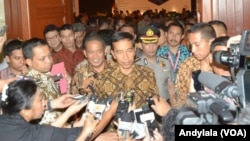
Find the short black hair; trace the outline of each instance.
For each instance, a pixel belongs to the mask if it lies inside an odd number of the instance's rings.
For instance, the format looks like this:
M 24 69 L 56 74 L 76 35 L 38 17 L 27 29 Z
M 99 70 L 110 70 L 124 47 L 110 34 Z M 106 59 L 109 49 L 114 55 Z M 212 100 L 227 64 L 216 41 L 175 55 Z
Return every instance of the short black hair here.
M 63 31 L 64 30 L 72 30 L 74 33 L 73 26 L 69 24 L 64 24 L 59 28 L 59 32 Z
M 101 43 L 104 49 L 106 45 L 104 40 L 101 35 L 96 32 L 97 31 L 91 31 L 93 32 L 89 32 L 85 37 L 83 43 L 83 49 L 86 50 L 87 46 L 86 46 L 88 42 L 95 40 L 101 42 Z
M 11 40 L 5 43 L 7 44 L 4 45 L 3 52 L 4 50 L 4 55 L 7 56 L 11 56 L 11 55 L 13 51 L 18 49 L 22 49 L 22 47 L 23 41 L 22 41 L 18 39 L 13 39 Z
M 130 41 L 134 44 L 134 39 L 133 35 L 129 34 L 131 33 L 121 31 L 117 31 L 119 32 L 116 32 L 112 35 L 111 40 L 111 50 L 115 50 L 114 49 L 113 43 L 118 42 L 118 41 L 126 39 Z
M 200 23 L 194 24 L 188 32 L 191 33 L 195 33 L 199 32 L 201 33 L 201 37 L 207 41 L 212 40 L 210 39 L 215 39 L 216 37 L 216 33 L 214 29 L 210 24 L 202 22 L 203 23 Z
M 217 20 L 211 20 L 213 21 L 209 21 L 208 24 L 212 25 L 216 25 L 221 26 L 227 31 L 227 26 L 226 25 L 223 21 Z
M 5 101 L 1 101 L 1 106 L 4 114 L 14 115 L 18 115 L 21 110 L 26 109 L 31 109 L 35 93 L 36 93 L 38 87 L 37 87 L 36 83 L 32 80 L 18 80 L 11 82 L 8 86 L 8 90 L 7 88 L 6 93 L 7 97 Z
M 230 37 L 228 36 L 220 36 L 222 37 L 218 37 L 213 40 L 210 46 L 211 52 L 213 52 L 215 47 L 218 46 L 223 46 L 227 47 L 227 41 L 228 41 Z
M 44 32 L 43 33 L 45 38 L 45 34 L 49 33 L 47 32 L 55 31 L 59 32 L 59 28 L 55 25 L 54 24 L 50 24 L 48 25 L 44 28 Z
M 111 43 L 110 39 L 115 32 L 113 29 L 101 29 L 103 30 L 99 30 L 98 33 L 104 40 L 106 45 L 111 45 Z
M 32 38 L 28 40 L 23 43 L 23 54 L 25 59 L 30 58 L 30 59 L 33 58 L 34 54 L 33 52 L 33 48 L 38 47 L 36 46 L 40 46 L 47 45 L 45 40 L 38 38 Z
M 127 27 L 131 27 L 136 35 L 137 32 L 136 29 L 134 25 L 130 23 L 126 23 L 124 24 L 120 27 L 119 27 L 118 31 L 121 31 L 123 29 L 121 28 Z
M 177 21 L 174 21 L 170 23 L 167 27 L 167 33 L 169 31 L 170 27 L 175 26 L 180 28 L 181 30 L 182 36 L 184 33 L 184 28 L 182 24 Z

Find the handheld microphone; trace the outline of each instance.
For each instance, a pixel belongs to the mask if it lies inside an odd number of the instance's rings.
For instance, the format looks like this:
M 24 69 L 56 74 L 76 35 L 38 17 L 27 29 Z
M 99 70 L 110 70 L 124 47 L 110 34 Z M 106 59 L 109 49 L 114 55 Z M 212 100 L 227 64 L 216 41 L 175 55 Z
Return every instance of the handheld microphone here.
M 133 123 L 134 119 L 131 113 L 122 113 L 121 118 L 120 116 L 120 121 L 118 126 L 118 130 L 120 133 L 123 139 L 127 138 L 126 137 L 127 132 L 131 133 L 130 132 L 133 126 Z

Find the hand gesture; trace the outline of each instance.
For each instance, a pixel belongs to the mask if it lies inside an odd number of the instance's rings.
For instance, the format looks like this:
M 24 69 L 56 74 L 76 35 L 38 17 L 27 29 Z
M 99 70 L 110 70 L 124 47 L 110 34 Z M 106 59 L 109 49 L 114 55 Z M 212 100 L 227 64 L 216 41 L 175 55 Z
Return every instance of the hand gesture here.
M 55 99 L 51 101 L 51 105 L 52 109 L 62 109 L 67 107 L 77 101 L 73 99 L 73 95 L 69 94 L 65 94 L 63 95 L 62 95 L 58 98 Z
M 171 108 L 170 104 L 163 98 L 161 97 L 157 98 L 159 97 L 153 97 L 155 105 L 151 105 L 151 108 L 160 116 L 165 116 Z

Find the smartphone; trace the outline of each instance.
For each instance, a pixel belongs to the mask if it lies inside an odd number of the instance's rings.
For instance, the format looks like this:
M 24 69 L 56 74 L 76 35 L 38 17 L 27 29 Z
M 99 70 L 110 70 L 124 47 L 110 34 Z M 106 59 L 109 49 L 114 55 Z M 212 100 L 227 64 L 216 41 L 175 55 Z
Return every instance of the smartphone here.
M 200 91 L 204 90 L 204 88 L 203 84 L 200 83 L 198 79 L 198 77 L 201 72 L 201 70 L 197 70 L 197 71 L 192 72 L 192 77 L 194 81 L 194 87 L 196 91 Z
M 2 36 L 6 33 L 7 27 L 7 25 L 5 25 L 1 27 L 0 30 L 0 36 Z

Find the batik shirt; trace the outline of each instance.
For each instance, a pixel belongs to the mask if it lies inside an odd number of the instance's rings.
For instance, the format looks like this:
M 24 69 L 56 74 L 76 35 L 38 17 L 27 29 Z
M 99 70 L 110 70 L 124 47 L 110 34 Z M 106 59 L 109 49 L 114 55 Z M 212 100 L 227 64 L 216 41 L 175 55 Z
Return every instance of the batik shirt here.
M 119 65 L 116 65 L 111 68 L 105 70 L 97 75 L 97 78 L 94 84 L 97 96 L 103 98 L 108 98 L 109 96 L 116 97 L 118 93 L 123 93 L 124 95 L 122 96 L 126 96 L 132 89 L 135 92 L 134 101 L 136 108 L 140 107 L 144 104 L 146 104 L 146 98 L 150 97 L 150 96 L 158 94 L 158 89 L 156 84 L 155 75 L 152 69 L 151 69 L 147 67 L 135 64 L 134 63 L 132 70 L 132 72 L 127 75 L 123 74 L 118 66 Z
M 97 75 L 97 78 L 94 83 L 94 86 L 99 99 L 111 97 L 115 98 L 120 94 L 124 97 L 130 96 L 129 95 L 132 90 L 134 91 L 134 95 L 133 102 L 135 103 L 135 107 L 140 109 L 143 105 L 147 104 L 146 99 L 151 96 L 156 95 L 158 95 L 158 89 L 156 83 L 154 72 L 149 68 L 141 65 L 134 64 L 132 67 L 132 72 L 127 75 L 123 74 L 118 66 L 119 65 L 116 65 L 111 68 L 105 70 Z M 112 124 L 112 122 L 106 127 L 107 131 L 117 131 L 116 126 Z
M 174 79 L 175 79 L 179 69 L 181 63 L 190 56 L 190 52 L 188 50 L 186 46 L 182 45 L 180 45 L 178 49 L 177 54 L 173 54 L 170 50 L 168 45 L 164 46 L 158 49 L 157 54 L 159 56 L 163 56 L 161 57 L 170 59 L 170 57 L 171 57 L 173 63 L 172 66 L 173 71 L 174 69 Z M 177 58 L 177 57 L 178 55 L 178 51 L 179 53 L 179 57 Z M 173 65 L 177 65 L 176 66 L 175 69 Z M 179 59 L 178 60 L 176 63 L 176 59 Z M 168 55 L 172 55 L 170 56 Z
M 51 73 L 41 73 L 33 69 L 32 69 L 27 72 L 26 76 L 31 76 L 35 81 L 39 87 L 41 91 L 41 93 L 45 101 L 46 100 L 55 99 L 59 97 L 60 95 L 59 89 L 57 84 L 55 83 L 50 74 Z M 51 111 L 46 110 L 40 122 L 40 124 L 49 124 L 54 121 L 55 121 L 55 119 L 61 115 L 61 112 L 55 111 L 49 112 Z
M 84 60 L 84 61 L 78 64 L 75 71 L 74 75 L 71 82 L 71 88 L 70 92 L 73 94 L 79 94 L 81 90 L 84 80 L 88 78 L 93 79 L 95 79 L 94 76 L 97 75 L 98 71 L 97 73 L 92 67 L 91 64 L 88 63 L 87 60 Z M 107 61 L 109 62 L 106 61 L 104 66 L 104 70 L 113 66 L 114 64 L 114 62 L 112 61 Z
M 175 107 L 179 107 L 185 104 L 187 98 L 187 94 L 189 93 L 191 79 L 192 77 L 192 72 L 196 71 L 201 69 L 201 65 L 200 61 L 194 58 L 195 57 L 191 57 L 187 59 L 180 65 L 180 67 L 177 76 L 175 84 L 175 93 L 173 97 L 170 101 L 171 101 L 171 106 Z

